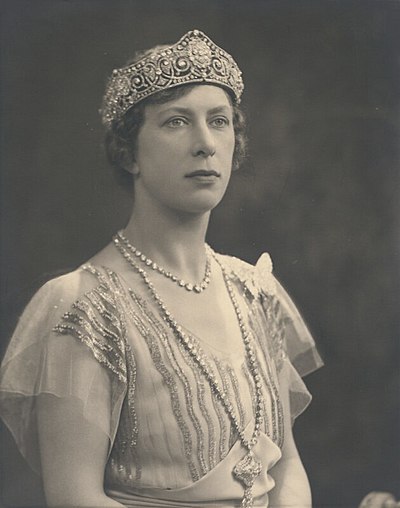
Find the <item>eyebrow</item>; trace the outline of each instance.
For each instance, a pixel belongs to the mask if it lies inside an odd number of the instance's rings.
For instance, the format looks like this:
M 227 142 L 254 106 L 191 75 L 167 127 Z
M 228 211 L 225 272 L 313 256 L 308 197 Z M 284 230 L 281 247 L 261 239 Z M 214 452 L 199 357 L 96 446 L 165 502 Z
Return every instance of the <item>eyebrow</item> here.
M 160 112 L 160 114 L 164 115 L 165 113 L 169 113 L 174 112 L 184 114 L 189 114 L 193 113 L 194 110 L 190 108 L 181 107 L 177 106 L 173 106 L 171 107 L 166 109 Z M 211 114 L 212 115 L 217 113 L 226 112 L 226 111 L 231 109 L 230 106 L 226 105 L 220 105 L 222 106 L 217 106 L 209 110 L 207 110 L 207 114 Z

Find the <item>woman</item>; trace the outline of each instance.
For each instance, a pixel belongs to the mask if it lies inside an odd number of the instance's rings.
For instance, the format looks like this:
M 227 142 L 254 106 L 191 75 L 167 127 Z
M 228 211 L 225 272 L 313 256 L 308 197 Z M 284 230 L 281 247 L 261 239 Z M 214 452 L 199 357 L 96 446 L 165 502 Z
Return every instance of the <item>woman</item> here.
M 296 448 L 291 430 L 293 419 L 307 406 L 310 397 L 300 377 L 321 365 L 313 340 L 289 297 L 273 276 L 270 258 L 264 253 L 255 267 L 234 258 L 217 254 L 204 243 L 211 210 L 221 201 L 233 171 L 244 152 L 244 121 L 238 106 L 243 89 L 241 73 L 234 59 L 197 29 L 184 35 L 175 45 L 155 47 L 130 64 L 113 72 L 104 97 L 102 117 L 107 130 L 107 148 L 110 159 L 132 182 L 133 206 L 130 221 L 101 252 L 73 272 L 48 282 L 34 297 L 22 315 L 2 365 L 2 415 L 27 460 L 42 476 L 48 506 L 212 506 L 219 507 L 282 506 L 311 507 L 311 496 L 307 478 Z

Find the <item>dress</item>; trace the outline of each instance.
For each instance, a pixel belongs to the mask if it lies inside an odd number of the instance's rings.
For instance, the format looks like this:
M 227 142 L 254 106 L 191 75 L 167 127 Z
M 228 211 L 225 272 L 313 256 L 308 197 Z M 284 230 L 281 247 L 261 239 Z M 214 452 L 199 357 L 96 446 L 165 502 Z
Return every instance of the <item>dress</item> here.
M 25 309 L 10 343 L 0 371 L 0 414 L 11 431 L 21 451 L 33 469 L 41 474 L 35 412 L 35 397 L 43 392 L 79 400 L 83 418 L 99 428 L 109 437 L 109 453 L 104 482 L 106 494 L 128 507 L 203 506 L 232 508 L 241 504 L 244 488 L 232 475 L 233 467 L 245 454 L 226 413 L 187 351 L 164 321 L 147 288 L 138 276 L 136 286 L 129 286 L 121 276 L 108 268 L 86 264 L 74 271 L 50 281 L 39 290 Z M 268 472 L 281 456 L 284 431 L 281 390 L 290 390 L 290 411 L 293 419 L 305 409 L 311 397 L 300 377 L 322 365 L 312 337 L 292 301 L 272 274 L 272 264 L 268 254 L 263 254 L 255 267 L 235 258 L 217 254 L 217 261 L 223 265 L 232 284 L 247 324 L 252 333 L 262 377 L 265 411 L 262 431 L 254 451 L 263 461 L 263 471 L 253 487 L 254 506 L 268 506 L 268 493 L 275 485 Z M 205 341 L 192 335 L 195 345 L 206 354 L 212 370 L 228 395 L 246 435 L 251 436 L 254 424 L 254 382 L 242 352 L 217 351 Z

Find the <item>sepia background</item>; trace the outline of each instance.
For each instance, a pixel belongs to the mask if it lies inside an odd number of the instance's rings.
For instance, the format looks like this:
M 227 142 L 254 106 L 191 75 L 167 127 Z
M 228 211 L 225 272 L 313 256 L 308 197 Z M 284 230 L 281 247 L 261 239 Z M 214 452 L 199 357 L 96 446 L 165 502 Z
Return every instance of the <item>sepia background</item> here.
M 275 273 L 297 302 L 317 341 L 326 366 L 308 377 L 307 384 L 314 397 L 311 407 L 298 419 L 295 428 L 298 446 L 311 481 L 315 507 L 355 507 L 370 490 L 389 490 L 400 497 L 399 283 L 400 279 L 399 93 L 400 1 L 277 0 L 273 1 L 115 0 L 2 0 L 1 5 L 1 299 L 1 352 L 5 348 L 20 313 L 32 294 L 48 279 L 76 267 L 107 243 L 114 232 L 125 224 L 130 210 L 129 195 L 115 184 L 101 145 L 103 134 L 98 114 L 106 77 L 112 68 L 123 65 L 135 50 L 175 41 L 188 30 L 198 27 L 233 55 L 243 71 L 246 86 L 243 101 L 249 121 L 250 156 L 242 171 L 235 174 L 224 202 L 214 211 L 208 239 L 214 248 L 254 263 L 264 250 L 274 259 Z M 40 482 L 24 465 L 4 427 L 2 433 L 1 503 L 5 506 L 41 506 Z

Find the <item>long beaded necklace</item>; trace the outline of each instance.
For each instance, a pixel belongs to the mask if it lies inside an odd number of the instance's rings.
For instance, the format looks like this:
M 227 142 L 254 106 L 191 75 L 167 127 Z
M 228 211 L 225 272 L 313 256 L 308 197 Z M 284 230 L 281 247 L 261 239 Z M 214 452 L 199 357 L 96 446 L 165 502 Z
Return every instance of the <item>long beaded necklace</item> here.
M 210 247 L 205 246 L 220 266 L 227 289 L 236 314 L 244 343 L 250 371 L 255 385 L 255 421 L 253 433 L 250 439 L 246 438 L 228 396 L 210 368 L 206 356 L 199 346 L 195 345 L 169 311 L 154 287 L 145 270 L 138 265 L 132 255 L 121 242 L 120 235 L 115 235 L 112 240 L 117 249 L 129 264 L 141 277 L 159 308 L 164 319 L 173 331 L 207 380 L 213 393 L 220 401 L 232 423 L 246 452 L 244 456 L 234 467 L 233 474 L 244 486 L 244 495 L 241 503 L 242 508 L 253 508 L 253 498 L 252 489 L 255 482 L 262 470 L 262 464 L 254 454 L 252 449 L 257 443 L 263 419 L 264 407 L 264 398 L 262 392 L 261 378 L 252 342 L 251 335 L 246 326 L 231 283 L 223 265 L 219 261 Z
M 122 232 L 123 231 L 119 231 L 116 236 L 136 257 L 136 258 L 142 262 L 148 267 L 158 272 L 188 291 L 193 291 L 196 293 L 200 293 L 206 289 L 210 283 L 211 267 L 211 263 L 210 256 L 207 251 L 205 274 L 202 281 L 198 284 L 188 283 L 178 277 L 157 264 L 132 245 Z

